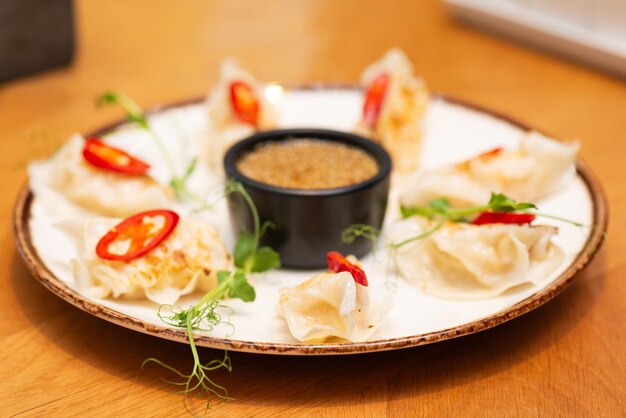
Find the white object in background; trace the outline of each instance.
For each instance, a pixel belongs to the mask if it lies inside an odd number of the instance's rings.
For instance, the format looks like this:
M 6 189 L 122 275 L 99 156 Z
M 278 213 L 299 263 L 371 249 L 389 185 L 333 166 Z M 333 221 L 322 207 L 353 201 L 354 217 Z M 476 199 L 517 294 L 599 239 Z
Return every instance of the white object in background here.
M 596 0 L 597 5 L 596 10 L 596 23 L 598 29 L 608 34 L 620 37 L 624 40 L 626 40 L 626 0 Z
M 591 17 L 589 11 L 591 4 L 596 2 L 596 0 L 502 0 L 503 2 L 516 3 L 522 6 L 549 16 L 576 24 L 589 27 L 589 20 Z
M 589 63 L 608 71 L 626 76 L 626 0 L 444 0 L 448 5 L 455 16 L 461 20 L 472 23 L 566 56 Z

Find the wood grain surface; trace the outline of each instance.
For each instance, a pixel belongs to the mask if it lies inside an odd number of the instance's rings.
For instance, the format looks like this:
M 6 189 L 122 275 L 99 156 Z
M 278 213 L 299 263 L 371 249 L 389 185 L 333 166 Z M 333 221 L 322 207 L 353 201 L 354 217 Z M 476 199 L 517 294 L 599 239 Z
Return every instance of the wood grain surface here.
M 210 409 L 208 416 L 408 417 L 413 416 L 624 416 L 626 405 L 626 221 L 626 163 L 626 85 L 624 81 L 455 23 L 439 1 L 248 1 L 86 0 L 76 2 L 78 49 L 73 66 L 0 85 L 0 182 L 1 250 L 0 335 L 0 416 L 185 416 L 181 396 L 160 380 L 163 370 L 153 367 L 140 371 L 141 360 L 154 356 L 185 370 L 192 366 L 189 347 L 136 333 L 92 317 L 55 297 L 30 276 L 15 250 L 11 233 L 11 210 L 31 159 L 47 156 L 73 132 L 86 132 L 122 116 L 115 109 L 95 110 L 94 98 L 106 88 L 120 89 L 147 106 L 205 94 L 216 79 L 220 59 L 233 55 L 262 79 L 286 82 L 316 81 L 355 81 L 364 67 L 391 46 L 403 47 L 432 90 L 443 92 L 504 112 L 561 138 L 577 138 L 584 144 L 580 155 L 593 168 L 605 188 L 612 214 L 607 240 L 597 258 L 567 291 L 541 308 L 494 329 L 446 342 L 393 352 L 339 357 L 288 357 L 232 353 L 233 373 L 216 373 L 215 380 L 228 388 L 234 400 Z M 222 355 L 218 350 L 200 349 L 200 355 L 207 360 Z

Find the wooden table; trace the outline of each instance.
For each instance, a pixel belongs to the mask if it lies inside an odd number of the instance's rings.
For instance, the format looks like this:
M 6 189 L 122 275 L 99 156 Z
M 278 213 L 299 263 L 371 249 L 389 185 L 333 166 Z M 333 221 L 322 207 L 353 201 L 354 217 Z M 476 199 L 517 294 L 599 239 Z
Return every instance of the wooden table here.
M 140 373 L 141 360 L 152 355 L 185 370 L 191 365 L 189 348 L 115 326 L 74 308 L 46 291 L 25 269 L 12 243 L 10 218 L 13 201 L 25 178 L 26 161 L 47 155 L 74 131 L 84 132 L 120 116 L 114 109 L 95 111 L 94 98 L 108 87 L 125 91 L 145 106 L 205 94 L 216 79 L 220 59 L 235 55 L 262 80 L 295 81 L 356 81 L 363 67 L 394 45 L 402 47 L 433 89 L 503 111 L 562 138 L 579 138 L 583 144 L 581 156 L 594 168 L 606 190 L 613 214 L 608 238 L 597 258 L 564 294 L 536 311 L 491 330 L 442 343 L 394 352 L 342 357 L 301 358 L 232 353 L 234 372 L 216 376 L 235 399 L 210 411 L 213 416 L 499 416 L 623 416 L 626 405 L 626 317 L 626 181 L 626 85 L 620 80 L 454 23 L 438 1 L 221 1 L 113 0 L 99 2 L 77 1 L 78 50 L 72 67 L 0 85 L 1 190 L 2 286 L 0 294 L 0 416 L 169 416 L 185 414 L 180 397 L 159 380 L 162 371 L 155 368 Z M 208 359 L 220 355 L 216 350 L 200 349 L 200 355 Z

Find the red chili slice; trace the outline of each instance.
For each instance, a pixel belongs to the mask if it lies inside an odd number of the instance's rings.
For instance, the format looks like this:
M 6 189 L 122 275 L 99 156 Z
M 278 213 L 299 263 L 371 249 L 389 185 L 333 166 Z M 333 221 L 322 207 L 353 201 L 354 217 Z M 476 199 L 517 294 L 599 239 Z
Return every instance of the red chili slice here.
M 365 99 L 363 107 L 363 120 L 370 128 L 374 128 L 376 125 L 382 108 L 382 104 L 389 84 L 389 77 L 387 73 L 382 73 L 375 78 L 368 87 L 365 95 Z
M 255 92 L 248 84 L 240 81 L 234 81 L 230 86 L 230 95 L 232 107 L 235 114 L 238 119 L 243 122 L 252 125 L 257 125 L 260 105 Z
M 503 148 L 499 147 L 497 147 L 482 153 L 474 158 L 475 159 L 486 159 L 494 157 L 500 154 L 503 150 Z
M 521 225 L 530 223 L 537 217 L 532 214 L 520 213 L 498 212 L 483 212 L 478 215 L 478 217 L 472 221 L 472 224 L 479 225 L 499 223 L 506 224 L 516 224 Z
M 98 168 L 115 172 L 133 175 L 140 175 L 145 174 L 150 167 L 148 164 L 140 160 L 117 148 L 107 145 L 97 138 L 91 138 L 84 142 L 83 155 L 86 161 L 92 165 Z
M 137 258 L 147 253 L 154 248 L 170 235 L 176 226 L 179 220 L 179 215 L 173 211 L 167 210 L 150 210 L 131 216 L 120 223 L 107 232 L 99 241 L 96 246 L 96 253 L 100 258 L 108 260 L 127 261 Z
M 359 267 L 350 262 L 341 254 L 337 252 L 332 251 L 327 253 L 327 262 L 329 270 L 330 270 L 336 273 L 348 271 L 351 274 L 355 282 L 364 286 L 368 286 L 368 283 L 365 272 Z

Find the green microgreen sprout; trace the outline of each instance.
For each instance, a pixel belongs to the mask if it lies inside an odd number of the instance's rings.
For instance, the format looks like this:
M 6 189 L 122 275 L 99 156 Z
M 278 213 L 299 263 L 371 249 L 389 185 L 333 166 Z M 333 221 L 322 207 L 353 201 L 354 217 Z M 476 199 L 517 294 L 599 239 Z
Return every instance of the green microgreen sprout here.
M 221 304 L 218 300 L 213 300 L 208 303 L 197 306 L 193 306 L 184 311 L 181 307 L 166 304 L 160 305 L 157 315 L 162 321 L 169 325 L 179 327 L 186 327 L 187 321 L 187 317 L 192 317 L 192 329 L 208 332 L 213 331 L 219 325 L 228 325 L 234 330 L 234 326 L 229 322 L 224 320 L 217 309 L 231 310 L 228 306 Z M 169 310 L 169 314 L 164 313 L 165 309 Z
M 350 244 L 354 242 L 357 238 L 362 237 L 373 242 L 373 248 L 375 249 L 379 240 L 382 235 L 382 231 L 379 229 L 369 225 L 361 224 L 354 224 L 343 230 L 341 234 L 342 243 Z M 425 238 L 438 230 L 443 224 L 443 222 L 438 222 L 436 226 L 419 235 L 397 243 L 386 243 L 385 246 L 393 250 L 396 250 L 409 243 L 417 240 Z
M 376 248 L 377 241 L 381 233 L 380 229 L 366 224 L 353 224 L 342 231 L 341 235 L 341 239 L 343 243 L 349 244 L 353 243 L 357 238 L 362 237 L 373 242 L 373 248 Z
M 488 204 L 467 208 L 452 208 L 449 201 L 444 198 L 435 199 L 431 201 L 427 207 L 408 207 L 402 206 L 401 211 L 403 218 L 411 217 L 416 215 L 438 220 L 442 221 L 463 222 L 468 222 L 468 217 L 489 211 L 493 212 L 520 213 L 531 214 L 535 216 L 552 219 L 571 224 L 578 227 L 585 226 L 581 223 L 556 216 L 539 212 L 535 204 L 527 202 L 517 202 L 513 199 L 501 193 L 491 193 L 491 197 Z
M 408 244 L 428 237 L 436 232 L 447 222 L 459 222 L 468 223 L 473 216 L 485 212 L 525 213 L 566 222 L 578 227 L 585 226 L 580 223 L 552 215 L 538 212 L 535 204 L 526 202 L 518 202 L 500 193 L 492 193 L 488 204 L 469 208 L 452 208 L 449 201 L 444 198 L 432 199 L 426 207 L 401 207 L 401 213 L 403 218 L 414 216 L 420 216 L 429 218 L 431 227 L 422 233 L 398 242 L 391 242 L 383 236 L 381 230 L 372 226 L 363 224 L 355 224 L 350 226 L 342 231 L 341 238 L 344 243 L 349 244 L 361 237 L 372 241 L 374 250 L 381 239 L 385 246 L 390 252 L 390 258 L 394 263 L 396 271 L 400 270 L 397 260 L 398 250 Z
M 469 222 L 470 217 L 485 212 L 525 213 L 569 223 L 578 227 L 584 227 L 581 223 L 556 216 L 539 212 L 535 204 L 527 202 L 517 202 L 513 199 L 501 193 L 492 193 L 488 204 L 467 208 L 452 208 L 449 201 L 444 198 L 432 199 L 426 207 L 401 207 L 401 213 L 403 218 L 414 216 L 426 217 L 434 222 L 434 226 L 420 234 L 397 243 L 386 243 L 387 247 L 394 251 L 412 242 L 423 239 L 431 235 L 441 228 L 447 222 Z M 343 242 L 349 244 L 359 237 L 371 240 L 375 247 L 382 233 L 379 229 L 369 225 L 359 224 L 354 224 L 343 230 L 341 237 Z
M 190 191 L 186 184 L 197 165 L 197 159 L 192 159 L 184 171 L 182 175 L 178 175 L 175 165 L 167 149 L 163 140 L 151 126 L 146 116 L 138 104 L 128 96 L 120 92 L 112 91 L 107 91 L 98 98 L 97 103 L 98 106 L 109 105 L 120 105 L 126 112 L 127 120 L 148 132 L 154 141 L 170 172 L 171 178 L 169 184 L 175 194 L 177 199 L 182 199 L 186 198 L 192 200 L 204 206 L 204 201 L 201 197 Z
M 191 413 L 187 403 L 187 395 L 197 390 L 208 397 L 214 395 L 220 402 L 230 399 L 227 390 L 210 379 L 206 373 L 221 368 L 231 371 L 232 367 L 227 351 L 222 360 L 214 360 L 204 365 L 200 361 L 194 338 L 193 331 L 211 331 L 220 324 L 227 324 L 234 328 L 233 324 L 223 321 L 216 309 L 226 307 L 219 302 L 225 298 L 240 299 L 245 302 L 254 301 L 256 296 L 255 290 L 248 280 L 248 274 L 256 272 L 262 272 L 281 267 L 279 253 L 267 246 L 260 246 L 260 239 L 271 224 L 267 223 L 262 225 L 254 202 L 241 184 L 234 181 L 227 181 L 224 194 L 238 193 L 248 207 L 252 216 L 253 231 L 241 230 L 233 250 L 234 269 L 217 271 L 217 286 L 206 294 L 194 305 L 186 309 L 169 305 L 161 305 L 157 314 L 162 321 L 172 326 L 186 329 L 194 361 L 194 366 L 190 374 L 185 374 L 155 358 L 146 359 L 143 363 L 142 368 L 151 361 L 173 372 L 184 380 L 178 382 L 166 380 L 166 382 L 185 388 L 179 391 L 184 394 L 183 401 L 186 409 Z M 163 308 L 169 308 L 170 314 L 163 313 Z M 207 402 L 207 410 L 212 404 L 210 398 Z

